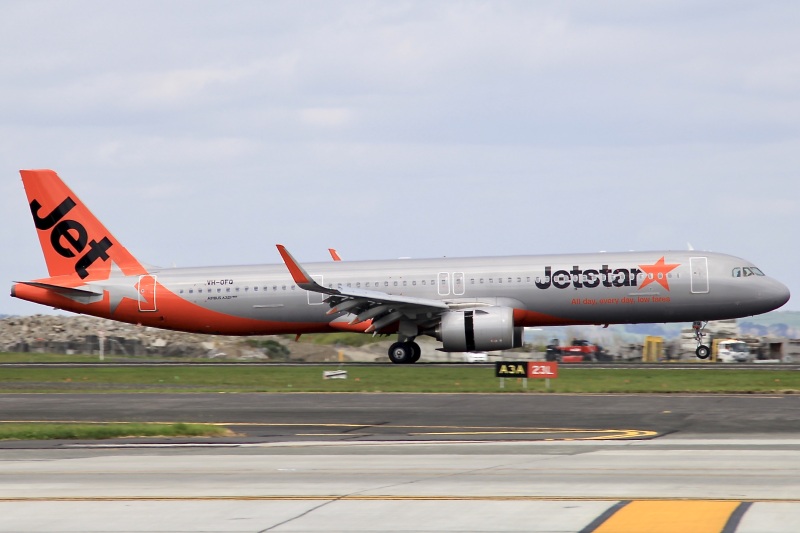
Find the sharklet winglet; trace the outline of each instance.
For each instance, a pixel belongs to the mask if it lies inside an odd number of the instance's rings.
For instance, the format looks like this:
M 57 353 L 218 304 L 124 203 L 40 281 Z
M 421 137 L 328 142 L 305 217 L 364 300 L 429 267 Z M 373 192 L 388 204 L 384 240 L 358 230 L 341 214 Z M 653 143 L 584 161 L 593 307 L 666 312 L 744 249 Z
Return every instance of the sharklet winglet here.
M 296 260 L 289 252 L 283 244 L 275 244 L 294 281 L 301 288 L 310 291 L 331 294 L 339 294 L 339 291 L 328 289 L 318 284 Z

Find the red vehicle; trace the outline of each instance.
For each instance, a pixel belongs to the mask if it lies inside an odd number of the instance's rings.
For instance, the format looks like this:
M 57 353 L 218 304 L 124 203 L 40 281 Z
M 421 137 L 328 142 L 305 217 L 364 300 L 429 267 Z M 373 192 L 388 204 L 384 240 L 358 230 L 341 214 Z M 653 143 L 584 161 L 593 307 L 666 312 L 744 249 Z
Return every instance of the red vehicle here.
M 547 346 L 546 357 L 546 361 L 556 361 L 564 363 L 587 362 L 610 359 L 603 351 L 601 347 L 594 344 L 586 340 L 578 339 L 572 341 L 571 345 L 565 346 L 558 346 L 558 339 L 553 339 L 553 342 Z

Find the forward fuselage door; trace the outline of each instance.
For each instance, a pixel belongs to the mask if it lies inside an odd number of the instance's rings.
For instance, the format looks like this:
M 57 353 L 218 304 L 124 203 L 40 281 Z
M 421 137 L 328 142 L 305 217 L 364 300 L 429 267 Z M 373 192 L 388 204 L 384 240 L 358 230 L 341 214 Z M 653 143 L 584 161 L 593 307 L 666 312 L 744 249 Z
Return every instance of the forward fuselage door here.
M 691 292 L 697 294 L 709 293 L 708 261 L 707 257 L 690 257 L 691 281 Z

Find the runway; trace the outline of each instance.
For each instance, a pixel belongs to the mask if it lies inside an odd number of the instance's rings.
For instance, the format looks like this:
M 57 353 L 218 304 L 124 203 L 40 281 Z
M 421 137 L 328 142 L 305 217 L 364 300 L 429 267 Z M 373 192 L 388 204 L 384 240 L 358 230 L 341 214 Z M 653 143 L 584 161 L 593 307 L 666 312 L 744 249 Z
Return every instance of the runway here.
M 3 417 L 30 420 L 169 420 L 238 423 L 239 436 L 227 439 L 124 439 L 96 442 L 0 443 L 0 531 L 134 531 L 138 532 L 219 531 L 376 531 L 697 532 L 796 532 L 800 517 L 800 396 L 588 396 L 504 394 L 500 395 L 348 395 L 301 394 L 189 395 L 0 395 Z

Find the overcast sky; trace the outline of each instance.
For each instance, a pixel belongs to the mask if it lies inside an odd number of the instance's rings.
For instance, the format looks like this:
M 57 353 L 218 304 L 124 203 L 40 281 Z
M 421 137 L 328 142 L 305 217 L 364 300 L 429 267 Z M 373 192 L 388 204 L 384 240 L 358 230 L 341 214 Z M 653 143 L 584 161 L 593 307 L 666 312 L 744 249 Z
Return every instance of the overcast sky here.
M 696 248 L 728 253 L 749 259 L 800 295 L 798 228 L 800 200 L 800 2 L 788 1 L 433 2 L 269 2 L 21 1 L 0 3 L 0 200 L 3 214 L 0 271 L 5 282 L 47 276 L 18 172 L 19 168 L 53 168 L 141 261 L 169 267 L 280 262 L 274 243 L 284 243 L 300 261 L 328 260 L 327 247 L 336 247 L 345 259 L 525 254 Z M 34 314 L 48 309 L 4 296 L 0 314 Z M 796 297 L 783 309 L 800 310 Z

